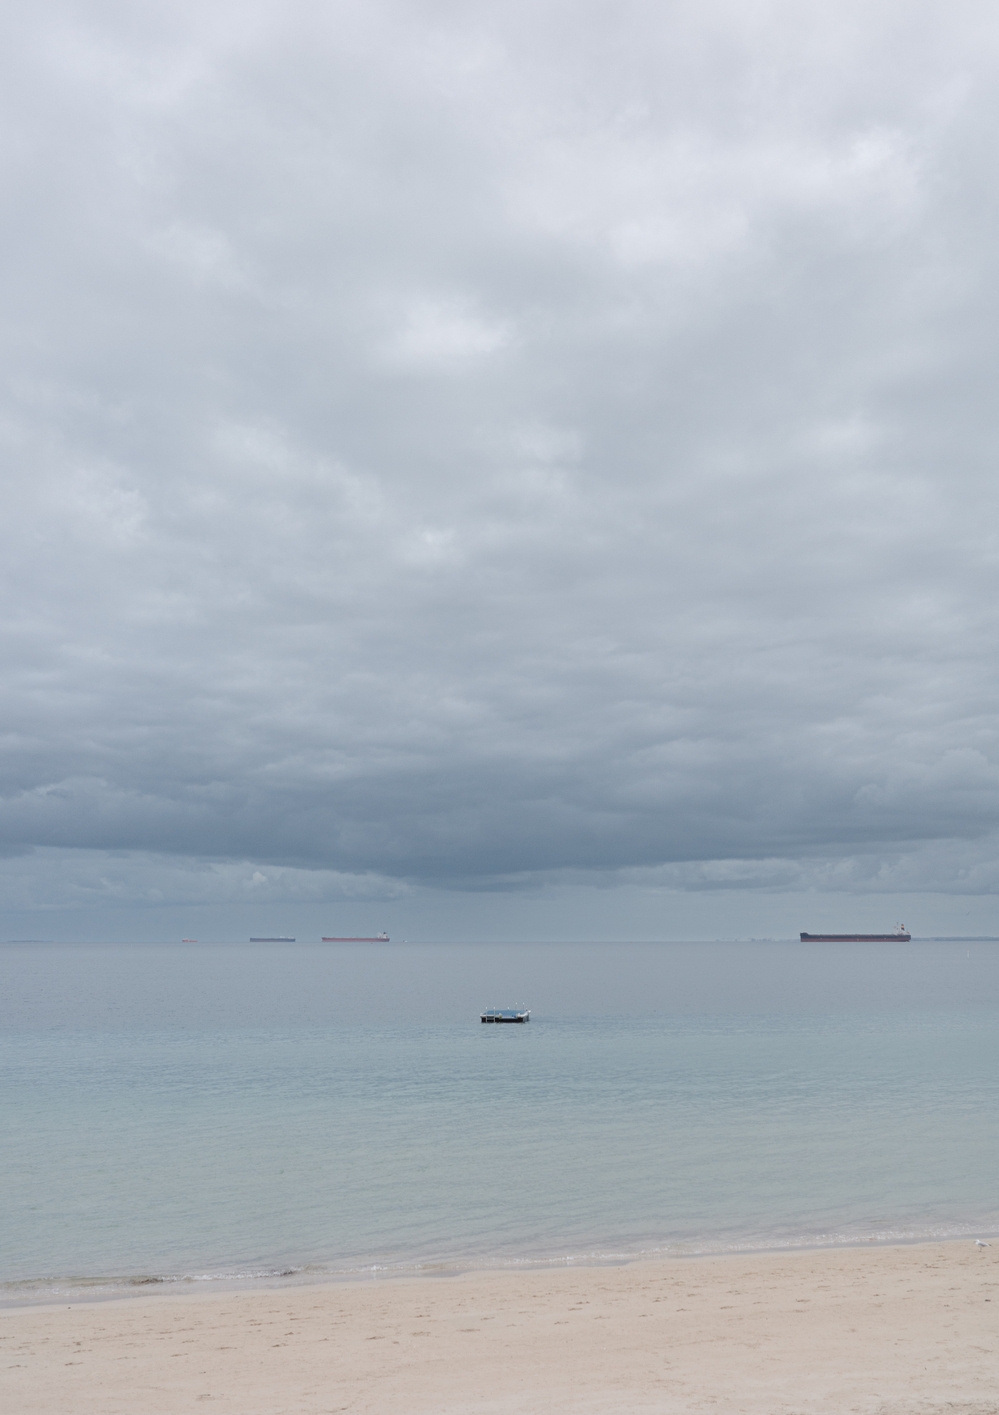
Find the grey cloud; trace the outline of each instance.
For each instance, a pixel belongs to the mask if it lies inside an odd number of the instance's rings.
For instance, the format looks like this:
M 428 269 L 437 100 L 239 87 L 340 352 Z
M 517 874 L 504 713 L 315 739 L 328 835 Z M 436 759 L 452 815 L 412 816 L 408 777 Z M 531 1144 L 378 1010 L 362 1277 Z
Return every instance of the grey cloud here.
M 409 892 L 406 885 L 375 875 L 353 875 L 315 869 L 301 870 L 259 865 L 246 861 L 214 861 L 180 855 L 168 858 L 140 853 L 45 847 L 33 851 L 27 860 L 0 861 L 0 904 L 6 915 L 50 914 L 97 906 L 106 908 L 179 906 L 199 910 L 219 906 L 265 907 L 271 904 L 364 904 L 405 898 Z
M 905 850 L 879 849 L 875 851 L 814 859 L 804 858 L 730 859 L 676 864 L 619 872 L 613 883 L 667 891 L 740 892 L 745 890 L 775 892 L 808 892 L 814 895 L 890 895 L 897 899 L 933 893 L 945 896 L 992 896 L 999 891 L 999 843 L 994 835 L 972 842 L 948 840 L 923 842 Z
M 11 11 L 6 54 L 4 404 L 0 432 L 5 478 L 0 850 L 140 851 L 143 861 L 171 857 L 472 888 L 567 871 L 612 880 L 628 869 L 673 869 L 670 887 L 799 887 L 852 859 L 851 888 L 880 890 L 882 875 L 948 841 L 941 881 L 992 879 L 977 851 L 999 826 L 996 732 L 994 262 L 996 36 L 986 9 L 846 5 L 825 16 L 792 7 L 419 7 L 261 5 L 139 16 L 114 5 Z

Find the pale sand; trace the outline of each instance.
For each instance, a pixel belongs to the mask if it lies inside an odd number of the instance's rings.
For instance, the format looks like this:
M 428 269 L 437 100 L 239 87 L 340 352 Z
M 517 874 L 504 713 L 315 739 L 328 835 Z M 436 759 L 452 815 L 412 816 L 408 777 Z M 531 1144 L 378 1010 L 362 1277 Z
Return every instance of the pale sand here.
M 203 1409 L 234 1415 L 314 1415 L 332 1411 L 441 1415 L 553 1412 L 742 1412 L 806 1415 L 822 1412 L 935 1412 L 966 1415 L 999 1412 L 999 1243 L 984 1251 L 964 1242 L 899 1248 L 805 1252 L 642 1263 L 616 1268 L 477 1273 L 453 1277 L 130 1299 L 114 1302 L 8 1311 L 0 1315 L 0 1407 L 7 1415 L 164 1415 Z

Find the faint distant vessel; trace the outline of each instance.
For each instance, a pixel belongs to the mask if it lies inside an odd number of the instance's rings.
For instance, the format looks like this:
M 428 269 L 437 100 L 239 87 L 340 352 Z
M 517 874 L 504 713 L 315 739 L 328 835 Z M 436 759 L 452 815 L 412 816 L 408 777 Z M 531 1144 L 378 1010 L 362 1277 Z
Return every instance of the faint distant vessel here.
M 908 942 L 912 937 L 902 924 L 897 924 L 893 933 L 877 934 L 862 934 L 858 933 L 840 934 L 812 934 L 805 932 L 800 932 L 800 941 L 845 942 L 884 942 L 895 941 Z
M 481 1014 L 481 1023 L 525 1023 L 529 1021 L 530 1015 L 530 1010 L 504 1009 L 488 1009 Z
M 182 943 L 196 943 L 199 941 L 195 939 L 184 938 L 186 939 L 182 939 Z
M 385 931 L 375 936 L 363 937 L 358 936 L 352 937 L 323 937 L 322 942 L 390 942 L 389 936 Z
M 251 937 L 249 942 L 292 942 L 296 941 L 294 937 L 275 936 L 271 937 Z

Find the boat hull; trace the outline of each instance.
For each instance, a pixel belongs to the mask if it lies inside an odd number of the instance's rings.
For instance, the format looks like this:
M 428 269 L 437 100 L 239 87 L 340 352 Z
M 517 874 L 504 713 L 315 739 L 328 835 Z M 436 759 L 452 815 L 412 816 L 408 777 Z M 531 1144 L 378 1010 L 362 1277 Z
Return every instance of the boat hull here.
M 800 932 L 800 941 L 837 942 L 907 942 L 911 940 L 911 935 L 907 932 L 883 934 L 812 934 L 805 932 Z
M 378 936 L 367 936 L 363 937 L 359 936 L 345 937 L 323 937 L 321 942 L 390 942 L 388 934 L 383 934 Z

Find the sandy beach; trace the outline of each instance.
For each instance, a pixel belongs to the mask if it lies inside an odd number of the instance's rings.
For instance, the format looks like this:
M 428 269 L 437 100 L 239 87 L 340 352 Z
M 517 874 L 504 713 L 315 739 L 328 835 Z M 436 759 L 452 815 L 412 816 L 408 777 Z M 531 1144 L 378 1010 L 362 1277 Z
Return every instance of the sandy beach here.
M 951 1415 L 984 1415 L 999 1409 L 999 1245 L 979 1250 L 971 1241 L 892 1248 L 831 1250 L 638 1263 L 624 1267 L 507 1271 L 253 1291 L 142 1296 L 109 1302 L 7 1310 L 0 1315 L 0 1390 L 3 1411 L 18 1415 L 169 1415 L 199 1407 L 233 1415 L 315 1415 L 336 1412 L 532 1415 L 536 1412 L 772 1412 L 784 1415 L 947 1412 Z

